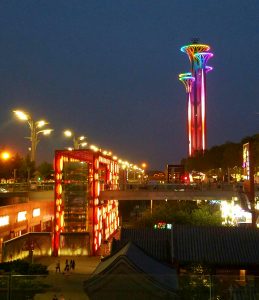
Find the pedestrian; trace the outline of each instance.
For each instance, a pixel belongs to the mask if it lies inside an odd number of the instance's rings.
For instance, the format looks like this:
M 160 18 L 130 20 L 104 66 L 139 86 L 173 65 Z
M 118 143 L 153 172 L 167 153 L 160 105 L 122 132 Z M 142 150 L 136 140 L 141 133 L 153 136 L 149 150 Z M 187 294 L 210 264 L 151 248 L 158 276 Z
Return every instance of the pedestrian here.
M 75 267 L 75 260 L 73 258 L 72 263 L 72 268 L 74 271 Z
M 70 268 L 72 271 L 73 267 L 73 260 L 71 258 L 70 263 Z
M 65 266 L 65 267 L 64 271 L 67 272 L 69 271 L 69 266 L 68 259 L 66 259 Z
M 56 264 L 56 272 L 60 272 L 60 261 L 58 260 Z

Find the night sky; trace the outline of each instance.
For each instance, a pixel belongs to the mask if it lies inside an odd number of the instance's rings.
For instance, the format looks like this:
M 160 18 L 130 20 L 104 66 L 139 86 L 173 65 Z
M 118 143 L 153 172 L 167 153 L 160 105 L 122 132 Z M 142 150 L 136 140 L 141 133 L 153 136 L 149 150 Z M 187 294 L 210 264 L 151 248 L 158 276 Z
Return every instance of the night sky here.
M 183 85 L 178 80 L 178 74 L 190 71 L 188 56 L 180 51 L 180 47 L 191 42 L 192 38 L 199 37 L 201 43 L 209 44 L 214 55 L 209 64 L 215 69 L 207 75 L 207 138 L 209 147 L 230 141 L 238 142 L 244 137 L 258 133 L 259 121 L 259 0 L 195 0 L 108 0 L 81 1 L 1 0 L 0 5 L 0 89 L 1 109 L 0 146 L 8 148 L 25 156 L 30 142 L 23 138 L 29 135 L 29 128 L 27 124 L 17 120 L 12 113 L 13 109 L 22 108 L 31 114 L 35 120 L 45 118 L 55 130 L 51 137 L 42 137 L 38 147 L 38 163 L 45 160 L 52 162 L 55 150 L 72 145 L 62 135 L 63 130 L 69 128 L 79 135 L 86 135 L 90 144 L 95 144 L 114 153 L 124 159 L 136 163 L 147 162 L 149 169 L 164 169 L 167 163 L 179 163 L 182 158 L 187 156 L 188 151 L 186 127 L 187 117 L 186 96 Z

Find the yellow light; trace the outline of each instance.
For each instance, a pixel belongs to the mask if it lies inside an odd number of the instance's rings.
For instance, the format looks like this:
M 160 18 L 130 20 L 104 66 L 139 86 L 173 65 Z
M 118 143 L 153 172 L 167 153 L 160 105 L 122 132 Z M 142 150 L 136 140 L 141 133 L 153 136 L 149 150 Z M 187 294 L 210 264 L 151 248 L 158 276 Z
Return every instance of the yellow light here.
M 53 130 L 54 129 L 47 129 L 45 130 L 44 130 L 41 132 L 45 135 L 49 135 Z
M 20 211 L 22 212 L 18 212 L 17 220 L 18 222 L 23 221 L 27 220 L 26 219 L 26 217 L 27 211 Z
M 1 154 L 1 158 L 4 160 L 6 160 L 10 159 L 11 156 L 10 153 L 5 151 L 6 152 L 2 152 Z
M 33 214 L 32 212 L 33 217 L 41 216 L 40 215 L 40 208 L 36 208 L 34 209 L 33 210 Z
M 9 224 L 9 216 L 1 216 L 0 219 L 0 226 L 5 226 Z
M 141 164 L 142 169 L 143 168 L 146 168 L 147 166 L 147 164 L 145 162 Z
M 18 110 L 15 110 L 13 111 L 17 117 L 21 120 L 25 120 L 26 121 L 30 119 L 28 118 L 30 118 L 28 114 L 22 111 Z
M 47 124 L 47 122 L 43 120 L 40 120 L 36 122 L 37 127 L 40 128 Z
M 90 149 L 96 152 L 98 151 L 98 147 L 94 145 L 90 145 Z
M 65 129 L 64 134 L 66 137 L 71 137 L 72 136 L 72 132 L 70 130 L 66 130 Z

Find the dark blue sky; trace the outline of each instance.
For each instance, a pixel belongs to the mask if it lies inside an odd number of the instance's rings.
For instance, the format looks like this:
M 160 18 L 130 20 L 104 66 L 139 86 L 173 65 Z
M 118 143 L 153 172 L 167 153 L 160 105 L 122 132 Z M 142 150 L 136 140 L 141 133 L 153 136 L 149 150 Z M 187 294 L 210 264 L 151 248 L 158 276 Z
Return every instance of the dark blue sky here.
M 258 133 L 259 123 L 259 54 L 259 0 L 192 1 L 154 0 L 108 0 L 78 1 L 2 0 L 0 4 L 0 89 L 1 109 L 0 146 L 7 146 L 25 155 L 29 143 L 23 138 L 29 134 L 29 128 L 15 119 L 12 114 L 13 109 L 22 108 L 28 111 L 35 119 L 46 118 L 55 130 L 52 137 L 41 139 L 38 148 L 38 159 L 52 161 L 55 149 L 69 146 L 69 142 L 62 137 L 62 129 L 71 128 L 79 135 L 84 134 L 89 138 L 89 142 L 112 151 L 122 158 L 138 163 L 146 160 L 150 168 L 164 169 L 167 163 L 177 163 L 188 153 L 186 130 L 186 97 L 183 86 L 178 80 L 178 73 L 189 71 L 189 62 L 187 56 L 180 52 L 180 47 L 190 42 L 192 37 L 199 37 L 201 42 L 209 44 L 214 55 L 210 62 L 214 69 L 207 77 L 207 95 L 208 147 L 230 141 L 239 142 L 243 137 Z

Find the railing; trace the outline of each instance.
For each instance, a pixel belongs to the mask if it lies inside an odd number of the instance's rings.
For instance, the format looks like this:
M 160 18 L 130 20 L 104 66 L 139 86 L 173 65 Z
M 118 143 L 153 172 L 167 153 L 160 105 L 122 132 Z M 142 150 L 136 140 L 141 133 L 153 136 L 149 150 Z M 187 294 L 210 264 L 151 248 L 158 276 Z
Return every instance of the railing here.
M 111 189 L 111 187 L 107 185 L 101 186 L 101 190 L 111 190 L 134 191 L 139 191 L 143 190 L 150 191 L 174 191 L 178 192 L 189 191 L 231 191 L 236 192 L 243 191 L 243 187 L 242 183 L 235 183 L 231 184 L 222 182 L 223 183 L 195 183 L 187 184 L 167 183 L 163 184 L 157 183 L 153 184 L 145 183 L 130 183 L 115 185 Z M 0 194 L 6 192 L 16 192 L 39 191 L 45 191 L 54 190 L 54 183 L 42 183 L 38 184 L 18 183 L 13 183 L 9 184 L 0 184 Z M 257 183 L 255 186 L 255 192 L 259 194 L 259 186 Z M 5 190 L 1 191 L 1 188 Z
M 29 276 L 13 275 L 4 275 L 0 276 L 0 300 L 21 300 L 44 299 L 52 299 L 55 294 L 59 300 L 62 294 L 65 299 L 87 299 L 87 297 L 95 299 L 103 299 L 102 296 L 106 295 L 105 299 L 129 299 L 130 294 L 132 299 L 152 299 L 150 292 L 159 295 L 156 299 L 175 299 L 188 300 L 192 299 L 199 300 L 235 300 L 239 299 L 252 300 L 259 299 L 259 277 L 251 276 L 244 276 L 218 275 L 214 276 L 198 275 L 147 274 L 107 275 L 95 276 L 91 279 L 88 274 L 77 274 L 72 272 L 65 274 L 52 272 L 48 275 L 34 275 Z M 107 284 L 109 281 L 113 285 Z
M 42 183 L 38 184 L 22 183 L 11 183 L 9 184 L 0 184 L 0 193 L 15 192 L 21 192 L 36 191 L 40 191 L 53 190 L 54 188 L 54 183 Z M 4 190 L 1 190 L 2 189 Z
M 206 183 L 184 184 L 178 184 L 174 183 L 170 184 L 141 184 L 131 183 L 133 184 L 128 184 L 120 185 L 119 190 L 130 191 L 128 190 L 138 191 L 142 190 L 155 191 L 175 191 L 179 192 L 184 191 L 231 191 L 237 192 L 243 189 L 242 185 L 238 184 L 218 183 Z

